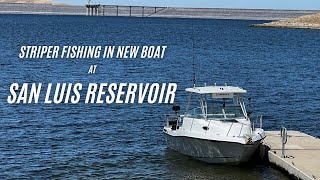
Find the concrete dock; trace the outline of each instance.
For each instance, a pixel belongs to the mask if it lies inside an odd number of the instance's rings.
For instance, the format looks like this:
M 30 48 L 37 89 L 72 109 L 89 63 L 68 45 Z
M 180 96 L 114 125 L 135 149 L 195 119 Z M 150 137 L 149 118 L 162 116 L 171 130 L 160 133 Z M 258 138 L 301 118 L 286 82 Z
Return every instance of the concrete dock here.
M 285 145 L 285 158 L 282 158 L 282 146 L 280 132 L 278 131 L 266 131 L 267 136 L 263 142 L 262 151 L 263 155 L 269 162 L 282 169 L 299 179 L 308 180 L 320 179 L 320 139 L 311 136 L 297 131 L 287 131 L 287 142 Z

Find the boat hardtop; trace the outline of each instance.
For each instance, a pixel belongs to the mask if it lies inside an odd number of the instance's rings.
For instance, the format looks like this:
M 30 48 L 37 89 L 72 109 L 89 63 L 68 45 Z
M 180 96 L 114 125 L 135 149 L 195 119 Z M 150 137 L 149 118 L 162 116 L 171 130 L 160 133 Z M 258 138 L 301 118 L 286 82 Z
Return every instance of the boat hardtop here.
M 227 94 L 225 93 L 232 94 L 242 94 L 247 93 L 247 91 L 239 87 L 231 86 L 215 86 L 216 85 L 212 86 L 196 87 L 191 88 L 187 88 L 185 91 L 193 93 L 202 94 Z

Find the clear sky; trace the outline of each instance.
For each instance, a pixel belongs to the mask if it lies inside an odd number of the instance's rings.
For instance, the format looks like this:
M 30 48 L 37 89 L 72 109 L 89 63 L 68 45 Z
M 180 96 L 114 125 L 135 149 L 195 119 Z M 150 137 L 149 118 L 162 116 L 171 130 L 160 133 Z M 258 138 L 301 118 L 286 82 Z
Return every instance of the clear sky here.
M 138 5 L 153 6 L 176 7 L 190 7 L 203 8 L 207 7 L 214 8 L 246 8 L 255 9 L 253 8 L 262 9 L 301 9 L 320 10 L 320 0 L 93 0 L 91 1 L 102 4 L 117 5 Z M 83 5 L 88 2 L 85 0 L 52 0 L 55 2 L 59 2 L 68 4 L 79 5 Z

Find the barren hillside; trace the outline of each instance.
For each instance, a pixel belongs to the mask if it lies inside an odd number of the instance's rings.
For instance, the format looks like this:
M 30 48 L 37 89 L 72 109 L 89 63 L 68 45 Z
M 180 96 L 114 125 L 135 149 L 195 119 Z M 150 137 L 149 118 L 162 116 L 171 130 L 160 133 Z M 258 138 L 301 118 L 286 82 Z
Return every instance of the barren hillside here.
M 320 29 L 320 13 L 317 14 L 307 15 L 296 18 L 292 18 L 278 21 L 267 23 L 253 25 L 251 26 L 260 27 L 272 27 L 291 28 L 297 28 L 316 29 Z

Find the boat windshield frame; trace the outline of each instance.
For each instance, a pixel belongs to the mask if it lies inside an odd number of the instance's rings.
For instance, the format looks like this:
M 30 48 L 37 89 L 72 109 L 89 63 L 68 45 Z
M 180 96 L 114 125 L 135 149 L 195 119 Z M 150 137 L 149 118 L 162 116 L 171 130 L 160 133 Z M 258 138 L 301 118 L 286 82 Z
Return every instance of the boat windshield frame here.
M 226 98 L 219 98 L 215 97 L 214 98 L 212 94 L 201 94 L 197 93 L 189 92 L 189 96 L 185 114 L 186 117 L 202 118 L 206 120 L 209 119 L 226 120 L 239 119 L 243 118 L 249 120 L 244 102 L 243 93 L 234 93 L 228 97 Z M 200 105 L 200 107 L 196 107 L 191 110 L 189 110 L 194 95 L 197 95 Z M 220 106 L 213 106 L 214 103 L 222 103 L 222 105 Z M 231 103 L 233 104 L 230 107 L 230 99 L 232 99 Z M 226 101 L 228 101 L 228 106 L 226 106 Z

